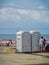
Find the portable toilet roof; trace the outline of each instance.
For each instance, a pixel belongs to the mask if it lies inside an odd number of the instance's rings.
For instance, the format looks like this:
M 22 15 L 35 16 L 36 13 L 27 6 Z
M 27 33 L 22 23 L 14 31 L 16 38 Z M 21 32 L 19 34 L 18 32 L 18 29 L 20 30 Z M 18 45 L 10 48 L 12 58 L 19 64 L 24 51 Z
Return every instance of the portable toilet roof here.
M 20 34 L 20 35 L 26 32 L 29 32 L 25 30 L 21 30 L 23 31 L 19 31 L 15 34 Z
M 40 33 L 38 30 L 33 30 L 29 32 L 32 34 L 37 32 Z

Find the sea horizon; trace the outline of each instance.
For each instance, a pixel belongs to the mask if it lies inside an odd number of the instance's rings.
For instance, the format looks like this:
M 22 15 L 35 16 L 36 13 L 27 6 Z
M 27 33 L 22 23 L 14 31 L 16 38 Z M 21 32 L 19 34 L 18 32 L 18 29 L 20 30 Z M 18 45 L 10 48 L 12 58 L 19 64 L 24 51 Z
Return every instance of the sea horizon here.
M 15 40 L 16 42 L 16 34 L 0 34 L 0 40 L 5 40 L 6 41 L 12 39 L 10 40 Z M 49 40 L 49 34 L 42 34 L 40 35 Z

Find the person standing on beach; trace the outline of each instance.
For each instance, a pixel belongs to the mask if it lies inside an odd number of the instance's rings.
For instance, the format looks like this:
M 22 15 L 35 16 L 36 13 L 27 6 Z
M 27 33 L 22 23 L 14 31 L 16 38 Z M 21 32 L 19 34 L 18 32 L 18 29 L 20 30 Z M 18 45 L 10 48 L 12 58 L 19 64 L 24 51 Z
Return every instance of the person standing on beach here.
M 43 40 L 44 42 L 43 37 L 42 35 L 39 41 L 40 51 L 43 52 Z
M 49 41 L 47 39 L 45 46 L 45 51 L 48 52 L 49 52 Z
M 10 44 L 13 44 L 11 39 L 9 40 Z
M 43 42 L 43 50 L 45 53 L 46 49 L 46 43 L 47 41 L 44 37 Z

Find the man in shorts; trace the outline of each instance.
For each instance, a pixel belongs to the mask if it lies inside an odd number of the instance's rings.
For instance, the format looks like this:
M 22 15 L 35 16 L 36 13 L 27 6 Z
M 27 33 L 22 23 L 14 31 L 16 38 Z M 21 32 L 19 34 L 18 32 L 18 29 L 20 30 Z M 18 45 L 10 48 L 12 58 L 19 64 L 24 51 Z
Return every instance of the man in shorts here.
M 40 50 L 42 53 L 43 51 L 43 40 L 44 42 L 43 37 L 42 35 L 39 42 Z

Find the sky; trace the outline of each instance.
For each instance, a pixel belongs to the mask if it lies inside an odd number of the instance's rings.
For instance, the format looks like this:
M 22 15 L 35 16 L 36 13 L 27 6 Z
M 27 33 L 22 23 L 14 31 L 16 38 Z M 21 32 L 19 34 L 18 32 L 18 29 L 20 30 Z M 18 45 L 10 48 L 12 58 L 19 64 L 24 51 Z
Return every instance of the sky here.
M 28 31 L 33 30 L 38 30 L 43 34 L 49 34 L 49 0 L 0 0 L 0 34 L 14 34 L 18 31 L 23 30 L 30 30 Z

